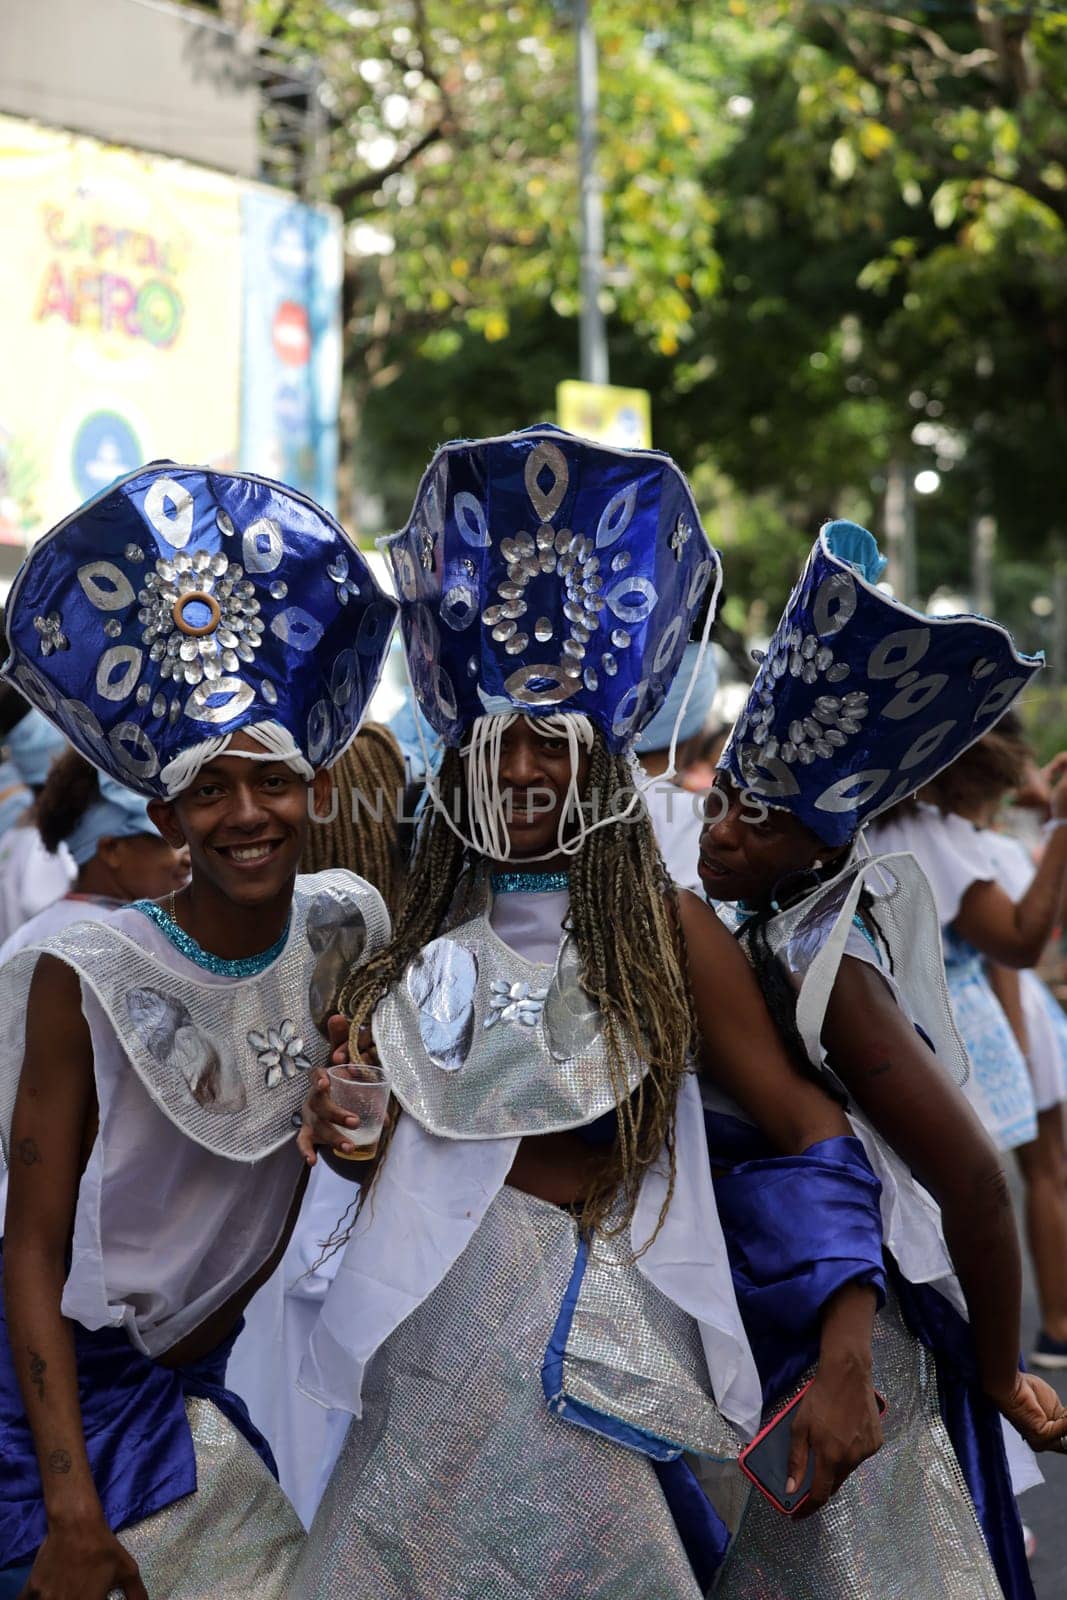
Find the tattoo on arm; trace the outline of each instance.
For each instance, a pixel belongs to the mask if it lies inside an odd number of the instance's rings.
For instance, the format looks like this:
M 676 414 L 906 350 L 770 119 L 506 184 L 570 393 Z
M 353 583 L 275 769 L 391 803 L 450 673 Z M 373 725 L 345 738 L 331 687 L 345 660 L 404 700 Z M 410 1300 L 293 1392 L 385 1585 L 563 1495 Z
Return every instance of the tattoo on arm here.
M 43 1159 L 40 1153 L 36 1140 L 31 1137 L 24 1137 L 17 1144 L 17 1154 L 22 1164 L 27 1167 L 41 1163 Z
M 70 1472 L 72 1463 L 70 1454 L 64 1449 L 55 1449 L 48 1455 L 47 1464 L 49 1471 L 56 1474 L 65 1474 Z
M 47 1368 L 47 1363 L 39 1353 L 30 1348 L 29 1353 L 30 1357 L 29 1370 L 30 1380 L 39 1400 L 43 1401 L 45 1396 L 44 1374 Z

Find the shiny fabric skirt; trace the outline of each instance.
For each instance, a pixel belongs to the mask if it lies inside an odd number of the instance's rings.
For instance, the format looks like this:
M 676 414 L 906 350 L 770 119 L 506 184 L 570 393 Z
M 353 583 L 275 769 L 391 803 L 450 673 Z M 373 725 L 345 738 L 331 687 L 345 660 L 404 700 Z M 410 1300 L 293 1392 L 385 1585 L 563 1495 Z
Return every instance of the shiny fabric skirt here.
M 939 1413 L 934 1360 L 908 1331 L 892 1299 L 876 1319 L 874 1342 L 874 1385 L 888 1401 L 882 1450 L 861 1465 L 822 1510 L 798 1522 L 776 1511 L 757 1490 L 751 1488 L 713 1594 L 716 1600 L 1001 1600 L 1002 1592 L 989 1558 L 970 1496 Z M 765 1416 L 765 1422 L 781 1407 L 776 1403 Z
M 119 1540 L 137 1562 L 150 1600 L 283 1600 L 288 1595 L 294 1565 L 304 1541 L 304 1531 L 289 1501 L 256 1452 L 213 1403 L 205 1399 L 186 1397 L 185 1406 L 196 1454 L 197 1490 L 118 1533 Z
M 505 1187 L 493 1202 L 471 1242 L 434 1293 L 399 1327 L 373 1359 L 364 1383 L 364 1416 L 353 1422 L 314 1521 L 291 1592 L 293 1600 L 605 1600 L 701 1600 L 701 1595 L 649 1460 L 551 1414 L 541 1384 L 542 1364 L 575 1260 L 575 1225 L 561 1209 Z

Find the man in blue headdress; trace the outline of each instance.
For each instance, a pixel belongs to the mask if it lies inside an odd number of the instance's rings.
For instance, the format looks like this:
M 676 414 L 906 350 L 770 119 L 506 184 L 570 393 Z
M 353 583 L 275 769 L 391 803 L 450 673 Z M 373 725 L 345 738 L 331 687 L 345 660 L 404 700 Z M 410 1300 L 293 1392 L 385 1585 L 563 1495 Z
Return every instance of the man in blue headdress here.
M 31 1566 L 30 1585 L 58 1600 L 101 1600 L 112 1592 L 200 1600 L 223 1593 L 283 1596 L 302 1529 L 272 1476 L 269 1451 L 224 1378 L 242 1307 L 279 1257 L 302 1189 L 291 1124 L 308 1066 L 327 1057 L 321 1023 L 337 966 L 357 963 L 385 939 L 389 922 L 378 892 L 345 871 L 296 876 L 312 798 L 355 733 L 380 671 L 396 611 L 341 528 L 312 502 L 268 480 L 159 463 L 139 470 L 83 507 L 39 542 L 18 575 L 7 610 L 8 677 L 100 771 L 146 796 L 153 823 L 172 845 L 188 845 L 193 873 L 187 888 L 70 927 L 19 953 L 3 970 L 3 1015 L 25 1021 L 0 1044 L 0 1136 L 11 1173 L 3 1267 L 9 1331 L 0 1338 L 0 1429 L 6 1476 L 0 1499 L 0 1560 Z

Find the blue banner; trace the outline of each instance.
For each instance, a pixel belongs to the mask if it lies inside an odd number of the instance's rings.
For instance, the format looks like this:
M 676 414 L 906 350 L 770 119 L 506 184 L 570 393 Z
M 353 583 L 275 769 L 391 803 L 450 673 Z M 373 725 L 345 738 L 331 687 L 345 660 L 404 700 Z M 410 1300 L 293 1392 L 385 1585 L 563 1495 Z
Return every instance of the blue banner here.
M 341 355 L 340 300 L 343 255 L 340 214 L 330 209 L 301 205 L 286 196 L 255 189 L 242 194 L 244 285 L 240 468 L 274 477 L 306 493 L 331 512 L 336 512 Z

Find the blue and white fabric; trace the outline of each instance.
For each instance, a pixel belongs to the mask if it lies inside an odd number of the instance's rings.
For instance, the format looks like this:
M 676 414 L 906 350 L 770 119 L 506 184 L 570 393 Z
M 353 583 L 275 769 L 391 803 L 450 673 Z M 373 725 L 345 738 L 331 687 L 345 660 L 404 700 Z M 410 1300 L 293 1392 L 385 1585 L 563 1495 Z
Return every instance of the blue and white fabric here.
M 357 547 L 334 519 L 303 495 L 265 478 L 157 462 L 136 471 L 78 509 L 38 542 L 18 572 L 7 609 L 8 676 L 89 761 L 140 793 L 167 798 L 189 777 L 179 757 L 207 741 L 264 723 L 281 725 L 312 769 L 331 764 L 350 743 L 380 675 L 395 617 L 395 604 L 378 586 Z
M 873 536 L 856 524 L 838 521 L 825 525 L 786 607 L 720 763 L 736 781 L 776 808 L 786 809 L 832 847 L 845 843 L 871 818 L 922 787 L 990 729 L 1041 667 L 1041 658 L 1019 655 L 1005 629 L 975 615 L 934 618 L 904 605 L 876 586 L 884 565 Z
M 33 797 L 14 762 L 10 760 L 0 760 L 0 838 L 25 814 L 32 801 Z
M 89 806 L 65 841 L 68 850 L 79 867 L 92 859 L 101 840 L 105 838 L 124 838 L 146 835 L 158 837 L 157 830 L 148 817 L 146 798 L 102 773 L 98 781 L 100 797 Z
M 680 667 L 660 708 L 639 734 L 634 746 L 639 756 L 668 749 L 674 737 L 681 744 L 701 733 L 707 721 L 718 686 L 718 671 L 713 649 L 709 644 L 702 654 L 699 641 L 692 641 L 686 648 Z
M 43 786 L 52 762 L 66 747 L 65 739 L 40 712 L 30 708 L 8 733 L 6 740 L 9 758 L 22 782 L 34 788 Z
M 674 463 L 662 452 L 610 449 L 542 424 L 503 437 L 448 443 L 436 453 L 421 482 L 409 523 L 382 542 L 395 572 L 409 672 L 420 709 L 447 744 L 457 746 L 476 719 L 488 713 L 582 713 L 601 729 L 612 751 L 625 750 L 662 704 L 680 663 L 706 587 L 719 582 L 720 562 L 703 531 L 688 483 Z

